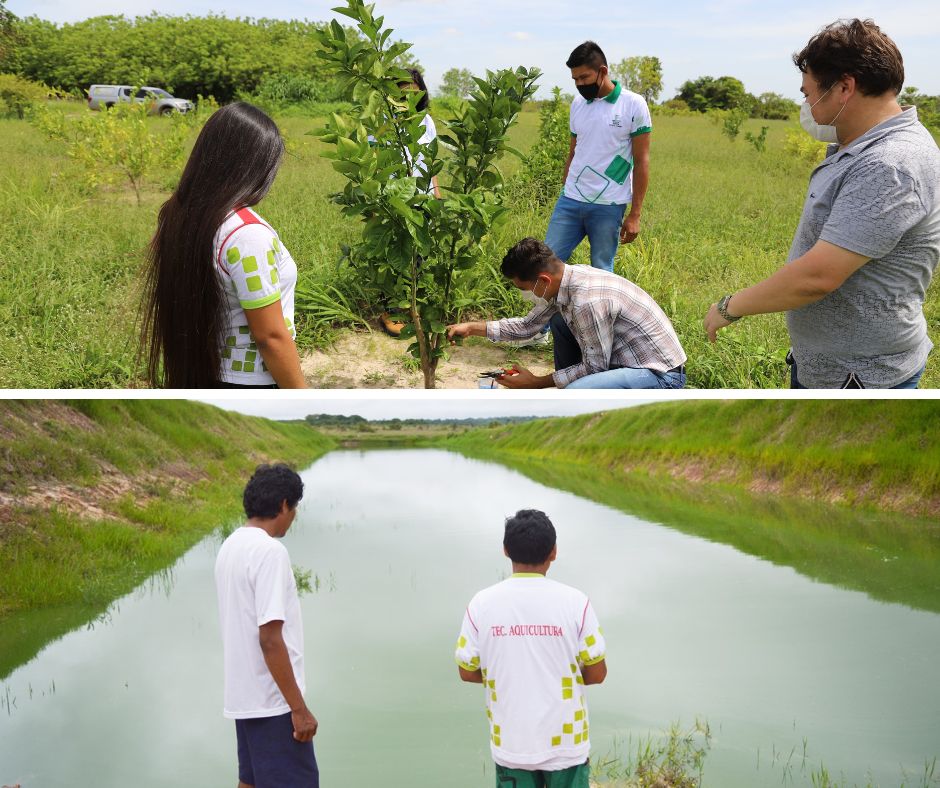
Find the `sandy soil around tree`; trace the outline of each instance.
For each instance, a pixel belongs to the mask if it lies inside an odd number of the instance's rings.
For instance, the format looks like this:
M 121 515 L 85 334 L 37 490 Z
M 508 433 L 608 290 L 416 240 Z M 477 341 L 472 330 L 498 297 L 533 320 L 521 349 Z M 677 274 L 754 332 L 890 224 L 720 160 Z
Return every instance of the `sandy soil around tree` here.
M 309 386 L 322 389 L 345 388 L 423 388 L 423 379 L 418 362 L 406 352 L 410 341 L 394 339 L 380 330 L 370 332 L 349 330 L 342 333 L 328 350 L 308 352 L 301 357 L 301 366 Z M 478 374 L 482 371 L 508 367 L 516 363 L 540 375 L 553 371 L 551 345 L 539 348 L 518 348 L 491 343 L 479 337 L 450 348 L 449 357 L 440 362 L 437 372 L 437 389 L 478 389 Z

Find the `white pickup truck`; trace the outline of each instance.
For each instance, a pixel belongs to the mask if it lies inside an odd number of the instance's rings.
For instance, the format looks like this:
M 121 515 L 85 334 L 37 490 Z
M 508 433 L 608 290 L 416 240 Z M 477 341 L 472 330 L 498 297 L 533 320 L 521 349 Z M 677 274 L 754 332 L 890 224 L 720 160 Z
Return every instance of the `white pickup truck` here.
M 167 115 L 176 112 L 186 113 L 193 109 L 194 105 L 187 100 L 176 98 L 163 89 L 147 86 L 136 89 L 132 86 L 120 85 L 92 85 L 88 91 L 88 103 L 89 109 L 98 110 L 111 107 L 120 102 L 151 102 L 151 114 Z

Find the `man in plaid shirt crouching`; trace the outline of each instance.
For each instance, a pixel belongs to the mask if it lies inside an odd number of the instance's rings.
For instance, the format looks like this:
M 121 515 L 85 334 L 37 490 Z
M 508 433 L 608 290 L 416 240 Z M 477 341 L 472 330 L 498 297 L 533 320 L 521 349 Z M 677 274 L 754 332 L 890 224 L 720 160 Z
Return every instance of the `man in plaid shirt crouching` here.
M 680 388 L 685 385 L 685 354 L 670 320 L 650 295 L 629 280 L 601 269 L 564 263 L 543 243 L 531 237 L 520 241 L 509 250 L 502 261 L 501 270 L 534 306 L 525 317 L 454 324 L 447 328 L 450 340 L 471 336 L 484 336 L 494 342 L 529 339 L 550 323 L 554 339 L 554 374 L 539 376 L 516 364 L 496 381 L 509 388 L 626 388 L 631 389 Z

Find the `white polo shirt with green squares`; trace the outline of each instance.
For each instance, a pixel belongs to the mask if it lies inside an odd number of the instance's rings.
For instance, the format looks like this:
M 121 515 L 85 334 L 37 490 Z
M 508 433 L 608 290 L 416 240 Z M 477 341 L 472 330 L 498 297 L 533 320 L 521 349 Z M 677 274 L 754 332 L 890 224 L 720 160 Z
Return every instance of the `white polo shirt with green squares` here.
M 246 311 L 279 302 L 286 326 L 294 337 L 294 294 L 297 278 L 297 267 L 290 254 L 280 241 L 276 232 L 254 211 L 243 209 L 231 214 L 223 223 L 215 237 L 213 257 L 225 297 L 224 309 L 228 320 L 222 334 L 222 365 L 220 379 L 225 382 L 247 385 L 269 385 L 275 382 L 264 362 L 248 326 Z
M 556 771 L 585 763 L 590 751 L 588 713 L 581 669 L 604 660 L 606 645 L 591 603 L 583 592 L 538 574 L 517 574 L 474 595 L 465 613 L 455 652 L 456 662 L 467 671 L 482 670 L 492 757 L 497 764 L 512 769 Z
M 574 98 L 570 110 L 570 133 L 577 138 L 574 154 L 564 188 L 564 196 L 582 202 L 609 205 L 625 205 L 632 202 L 633 138 L 652 131 L 651 117 L 647 103 L 643 97 L 621 87 L 620 83 L 615 81 L 613 91 L 603 98 L 587 100 L 579 95 Z

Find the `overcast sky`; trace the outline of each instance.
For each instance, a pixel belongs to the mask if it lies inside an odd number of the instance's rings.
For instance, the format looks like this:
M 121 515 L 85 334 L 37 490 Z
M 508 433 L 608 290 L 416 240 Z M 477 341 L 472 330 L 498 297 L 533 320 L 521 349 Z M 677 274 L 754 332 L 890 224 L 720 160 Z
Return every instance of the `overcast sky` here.
M 357 392 L 355 397 L 350 397 L 349 392 L 317 392 L 317 399 L 298 398 L 287 392 L 272 392 L 263 398 L 253 399 L 237 393 L 224 397 L 215 397 L 200 400 L 218 407 L 251 415 L 280 420 L 300 419 L 313 414 L 359 415 L 370 420 L 421 418 L 426 419 L 506 417 L 511 416 L 568 416 L 632 406 L 649 402 L 649 398 L 625 397 L 623 392 L 602 392 L 601 396 L 584 399 L 546 397 L 532 398 L 498 394 L 489 401 L 485 398 L 469 397 L 465 394 L 453 396 L 446 392 L 419 392 L 391 391 Z M 657 402 L 667 398 L 659 395 Z
M 611 62 L 633 55 L 656 55 L 663 62 L 665 90 L 662 98 L 670 98 L 685 80 L 704 75 L 738 77 L 753 94 L 771 91 L 798 99 L 800 78 L 790 59 L 820 27 L 840 17 L 871 17 L 896 41 L 905 59 L 907 83 L 933 95 L 940 94 L 940 70 L 936 58 L 940 45 L 940 4 L 935 0 L 897 0 L 891 2 L 824 0 L 704 0 L 674 0 L 658 3 L 633 3 L 591 0 L 377 0 L 377 11 L 395 31 L 396 37 L 414 43 L 414 52 L 425 68 L 430 89 L 436 90 L 441 74 L 450 67 L 468 68 L 479 75 L 486 69 L 521 65 L 536 66 L 546 72 L 540 82 L 542 96 L 555 84 L 572 92 L 570 74 L 563 64 L 572 48 L 589 37 L 599 42 Z M 326 21 L 334 16 L 330 8 L 343 4 L 334 0 L 269 0 L 263 4 L 242 0 L 9 0 L 8 8 L 19 16 L 34 15 L 56 22 L 71 22 L 102 14 L 144 15 L 150 13 L 261 17 Z

